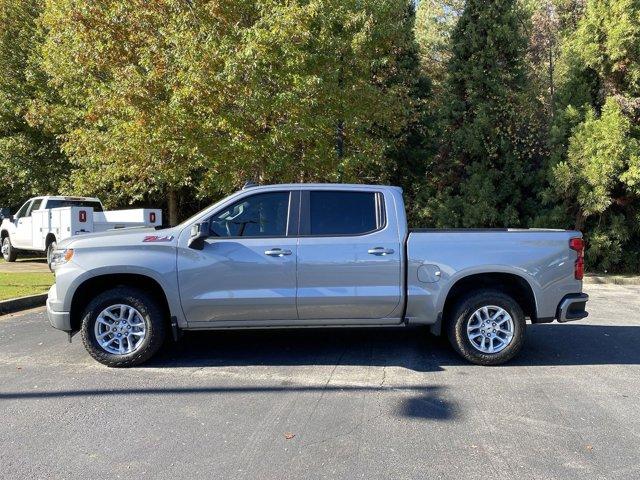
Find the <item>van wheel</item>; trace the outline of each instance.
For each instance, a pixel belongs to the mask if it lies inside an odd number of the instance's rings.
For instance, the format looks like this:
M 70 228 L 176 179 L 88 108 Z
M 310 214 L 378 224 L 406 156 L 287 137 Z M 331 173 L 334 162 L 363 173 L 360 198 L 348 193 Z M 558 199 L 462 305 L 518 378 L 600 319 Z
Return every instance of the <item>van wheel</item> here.
M 3 259 L 7 262 L 15 262 L 18 254 L 16 249 L 12 245 L 9 236 L 7 236 L 3 239 L 1 248 Z
M 134 288 L 126 287 L 118 287 L 100 294 L 88 305 L 83 315 L 81 333 L 85 348 L 95 360 L 110 367 L 129 367 L 139 365 L 151 358 L 163 344 L 166 331 L 165 313 L 156 300 L 145 292 Z
M 55 251 L 57 247 L 57 242 L 54 240 L 47 246 L 46 255 L 47 262 L 49 269 L 53 271 L 52 267 L 51 266 L 53 254 Z
M 513 298 L 497 290 L 483 290 L 469 293 L 459 301 L 448 323 L 448 334 L 450 342 L 456 351 L 467 360 L 478 365 L 497 365 L 505 363 L 511 359 L 519 352 L 523 345 L 525 336 L 526 322 L 521 307 Z

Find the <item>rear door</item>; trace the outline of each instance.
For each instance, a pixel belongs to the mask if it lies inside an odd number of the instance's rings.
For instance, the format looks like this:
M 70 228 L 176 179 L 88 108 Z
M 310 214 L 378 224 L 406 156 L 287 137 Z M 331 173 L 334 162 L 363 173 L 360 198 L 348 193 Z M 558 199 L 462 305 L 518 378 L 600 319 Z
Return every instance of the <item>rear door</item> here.
M 298 247 L 298 289 L 297 302 L 298 314 L 301 321 L 315 320 L 336 323 L 346 320 L 350 323 L 370 323 L 374 319 L 379 323 L 396 322 L 400 316 L 397 311 L 401 300 L 401 247 L 396 223 L 387 221 L 391 199 L 386 200 L 382 191 L 367 190 L 313 189 L 302 193 L 300 237 Z

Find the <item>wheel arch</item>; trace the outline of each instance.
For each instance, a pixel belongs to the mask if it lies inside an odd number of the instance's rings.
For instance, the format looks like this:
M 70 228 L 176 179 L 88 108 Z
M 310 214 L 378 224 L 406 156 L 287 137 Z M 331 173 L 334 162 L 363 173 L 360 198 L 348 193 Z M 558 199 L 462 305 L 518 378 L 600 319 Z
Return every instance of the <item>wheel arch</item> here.
M 94 276 L 86 279 L 76 287 L 71 300 L 70 315 L 70 322 L 72 331 L 79 331 L 82 320 L 82 314 L 87 306 L 96 295 L 105 291 L 118 287 L 129 287 L 144 291 L 152 296 L 157 300 L 160 306 L 165 313 L 165 321 L 170 322 L 170 309 L 167 296 L 163 288 L 159 282 L 150 276 L 138 273 L 110 273 Z
M 537 306 L 535 288 L 525 277 L 513 272 L 495 271 L 470 273 L 460 277 L 453 282 L 442 298 L 439 317 L 439 321 L 432 327 L 432 331 L 439 334 L 442 328 L 442 324 L 446 322 L 459 299 L 473 291 L 485 289 L 492 289 L 500 291 L 512 297 L 521 307 L 525 316 L 530 318 L 534 324 L 537 320 Z

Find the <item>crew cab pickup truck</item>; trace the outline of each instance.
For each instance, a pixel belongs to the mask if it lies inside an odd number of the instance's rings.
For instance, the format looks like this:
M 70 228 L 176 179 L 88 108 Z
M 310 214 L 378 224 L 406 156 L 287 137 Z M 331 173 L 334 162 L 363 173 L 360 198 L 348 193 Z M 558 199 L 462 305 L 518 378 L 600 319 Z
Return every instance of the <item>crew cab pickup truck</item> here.
M 162 225 L 161 209 L 138 209 L 105 211 L 99 199 L 86 197 L 43 196 L 32 198 L 25 202 L 15 215 L 8 215 L 2 219 L 0 226 L 0 238 L 3 259 L 9 262 L 15 261 L 20 251 L 46 252 L 49 265 L 52 254 L 58 242 L 75 235 L 112 229 L 139 226 L 147 226 L 152 227 Z
M 586 317 L 587 294 L 582 293 L 583 244 L 580 232 L 556 230 L 408 230 L 401 189 L 387 186 L 324 184 L 292 184 L 251 187 L 238 191 L 173 228 L 161 230 L 135 229 L 77 236 L 59 243 L 52 260 L 57 280 L 48 293 L 47 308 L 51 325 L 72 335 L 80 330 L 85 348 L 98 362 L 115 367 L 133 366 L 148 360 L 171 333 L 176 340 L 182 330 L 300 327 L 390 327 L 427 325 L 434 334 L 446 333 L 456 351 L 471 362 L 484 365 L 500 364 L 512 358 L 523 345 L 527 319 L 533 323 L 576 320 Z

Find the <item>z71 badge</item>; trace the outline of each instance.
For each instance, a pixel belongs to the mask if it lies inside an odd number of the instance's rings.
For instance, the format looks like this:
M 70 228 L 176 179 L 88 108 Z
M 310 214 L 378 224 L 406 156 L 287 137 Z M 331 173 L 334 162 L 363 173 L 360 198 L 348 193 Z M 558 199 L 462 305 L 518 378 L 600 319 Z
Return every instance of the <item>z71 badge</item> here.
M 172 235 L 163 236 L 151 235 L 152 236 L 148 236 L 144 237 L 143 242 L 169 242 L 173 239 Z

